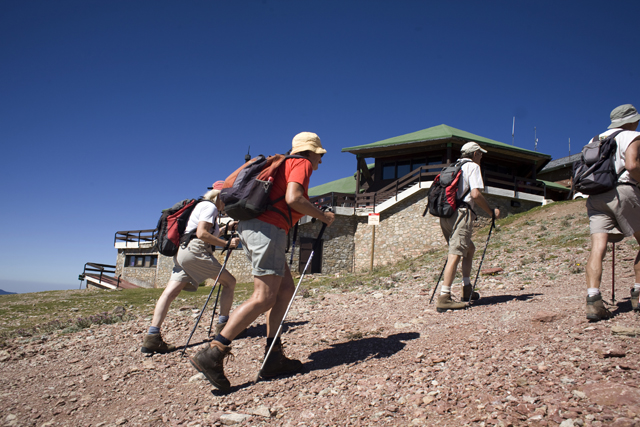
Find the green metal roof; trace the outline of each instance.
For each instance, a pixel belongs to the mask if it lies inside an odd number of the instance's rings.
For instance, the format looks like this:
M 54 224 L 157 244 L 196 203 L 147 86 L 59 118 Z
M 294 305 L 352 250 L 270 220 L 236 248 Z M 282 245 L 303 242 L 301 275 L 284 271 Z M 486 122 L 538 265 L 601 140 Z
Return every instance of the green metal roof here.
M 569 192 L 571 189 L 564 186 L 560 184 L 558 184 L 554 182 L 538 179 L 538 181 L 542 182 L 549 188 L 560 191 L 564 191 Z
M 356 180 L 354 176 L 350 176 L 313 187 L 308 189 L 308 195 L 311 197 L 332 193 L 332 192 L 339 193 L 350 193 L 352 194 L 356 192 Z
M 352 194 L 356 192 L 356 180 L 355 175 L 329 182 L 324 184 L 309 188 L 308 193 L 309 197 L 314 197 L 316 196 L 328 194 L 333 192 L 338 193 L 352 193 Z M 373 169 L 376 163 L 368 163 L 367 166 L 369 170 Z
M 457 138 L 464 140 L 469 140 L 510 151 L 514 151 L 547 159 L 551 159 L 551 155 L 543 154 L 538 152 L 517 147 L 496 141 L 442 124 L 433 127 L 368 144 L 343 148 L 341 152 L 351 152 L 355 154 L 359 151 L 367 150 L 375 148 L 382 148 L 414 143 Z

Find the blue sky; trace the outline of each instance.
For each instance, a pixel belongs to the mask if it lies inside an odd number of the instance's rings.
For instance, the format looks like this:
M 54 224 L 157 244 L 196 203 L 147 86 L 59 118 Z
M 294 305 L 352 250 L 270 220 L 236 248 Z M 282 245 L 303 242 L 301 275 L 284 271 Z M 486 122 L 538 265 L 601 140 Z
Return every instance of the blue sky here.
M 539 140 L 538 150 L 557 158 L 573 153 L 609 123 L 609 112 L 620 103 L 640 104 L 640 61 L 637 51 L 639 1 L 595 2 L 521 1 L 499 2 L 459 1 L 171 1 L 5 1 L 0 2 L 0 192 L 3 202 L 0 217 L 4 226 L 0 248 L 0 289 L 17 292 L 75 287 L 85 262 L 115 264 L 114 232 L 154 227 L 161 210 L 182 199 L 201 195 L 215 180 L 223 179 L 241 164 L 250 145 L 252 155 L 287 151 L 292 137 L 300 131 L 316 131 L 329 151 L 312 177 L 312 187 L 355 172 L 355 156 L 339 151 L 344 147 L 369 143 L 444 123 L 500 142 L 511 143 L 512 120 L 515 115 L 515 146 L 534 149 L 534 126 Z

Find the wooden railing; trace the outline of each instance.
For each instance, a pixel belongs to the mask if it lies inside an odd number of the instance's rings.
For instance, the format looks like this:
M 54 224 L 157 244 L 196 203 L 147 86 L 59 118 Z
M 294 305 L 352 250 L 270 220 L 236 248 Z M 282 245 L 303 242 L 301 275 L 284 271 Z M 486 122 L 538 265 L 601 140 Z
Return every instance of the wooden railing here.
M 337 207 L 351 207 L 355 208 L 356 199 L 354 193 L 341 193 L 333 192 L 320 196 L 311 197 L 310 201 L 318 206 Z
M 447 164 L 437 164 L 433 165 L 426 165 L 414 170 L 390 184 L 375 192 L 362 193 L 356 196 L 356 207 L 371 207 L 381 203 L 392 198 L 397 198 L 398 194 L 403 191 L 408 187 L 417 183 L 433 181 L 440 172 Z
M 140 244 L 140 243 L 145 242 L 152 243 L 156 238 L 156 229 L 148 229 L 146 230 L 120 231 L 115 233 L 114 242 L 114 246 L 119 242 L 132 242 Z
M 355 206 L 359 208 L 370 208 L 380 204 L 392 198 L 397 198 L 400 193 L 409 187 L 418 183 L 433 181 L 443 168 L 449 164 L 438 164 L 436 165 L 424 165 L 375 192 L 368 192 L 355 195 Z M 485 186 L 495 187 L 510 190 L 515 192 L 517 197 L 518 192 L 541 195 L 546 198 L 546 185 L 542 182 L 535 179 L 491 172 L 483 172 L 483 179 Z
M 83 273 L 79 277 L 81 287 L 83 279 L 85 279 L 86 273 L 99 273 L 99 281 L 102 282 L 103 278 L 103 274 L 111 274 L 115 275 L 116 267 L 115 265 L 111 265 L 95 263 L 86 263 L 84 266 Z M 117 283 L 116 287 L 119 287 L 120 279 L 120 275 L 117 278 Z

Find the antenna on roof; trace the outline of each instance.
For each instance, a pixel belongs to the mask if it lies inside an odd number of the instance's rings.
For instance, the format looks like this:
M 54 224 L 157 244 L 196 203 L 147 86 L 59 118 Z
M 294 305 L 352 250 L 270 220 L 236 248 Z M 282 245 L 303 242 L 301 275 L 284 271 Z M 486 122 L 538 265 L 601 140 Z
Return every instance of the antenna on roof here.
M 515 125 L 515 116 L 513 117 L 512 134 L 512 145 L 514 145 L 514 141 Z
M 568 138 L 569 152 L 569 156 L 571 155 L 571 151 L 570 138 Z
M 250 146 L 249 146 L 247 154 L 245 156 L 245 162 L 247 162 L 251 160 L 250 151 Z
M 534 151 L 537 151 L 538 140 L 537 135 L 537 131 L 535 125 L 534 128 Z

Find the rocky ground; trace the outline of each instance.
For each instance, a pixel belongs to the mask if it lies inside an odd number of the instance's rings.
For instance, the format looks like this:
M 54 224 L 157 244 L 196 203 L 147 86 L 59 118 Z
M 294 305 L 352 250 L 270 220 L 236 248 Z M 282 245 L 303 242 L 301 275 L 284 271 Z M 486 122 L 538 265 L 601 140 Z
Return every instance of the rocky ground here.
M 149 322 L 146 314 L 132 321 L 41 338 L 16 338 L 0 352 L 0 424 L 10 426 L 116 426 L 164 425 L 207 426 L 223 424 L 305 426 L 356 425 L 522 426 L 640 426 L 639 359 L 638 317 L 630 305 L 631 268 L 637 246 L 627 241 L 616 245 L 616 304 L 612 306 L 615 318 L 591 324 L 585 318 L 584 264 L 588 253 L 588 232 L 583 202 L 557 204 L 505 224 L 493 233 L 482 269 L 497 272 L 479 276 L 481 299 L 468 310 L 439 314 L 429 302 L 431 287 L 442 269 L 441 263 L 415 264 L 381 280 L 377 289 L 361 286 L 341 292 L 315 292 L 313 277 L 306 284 L 309 297 L 299 297 L 291 310 L 283 338 L 288 354 L 304 361 L 304 370 L 296 375 L 253 383 L 264 349 L 264 318 L 259 318 L 249 330 L 248 337 L 233 342 L 234 359 L 225 366 L 233 392 L 222 395 L 197 373 L 179 352 L 145 358 L 139 347 Z M 180 307 L 179 301 L 170 312 L 163 330 L 167 341 L 184 344 L 193 325 L 195 307 Z M 605 261 L 603 296 L 611 300 L 611 255 Z M 192 355 L 206 338 L 205 326 L 198 330 L 187 353 Z M 487 233 L 475 237 L 480 260 Z

